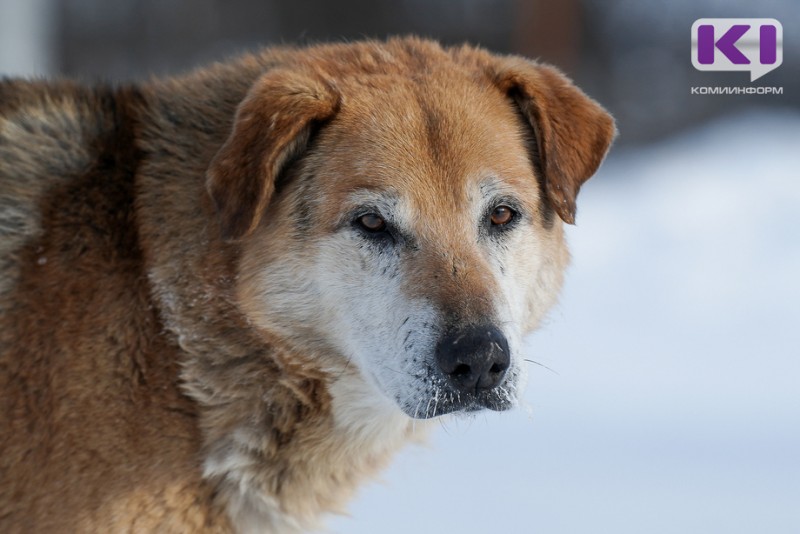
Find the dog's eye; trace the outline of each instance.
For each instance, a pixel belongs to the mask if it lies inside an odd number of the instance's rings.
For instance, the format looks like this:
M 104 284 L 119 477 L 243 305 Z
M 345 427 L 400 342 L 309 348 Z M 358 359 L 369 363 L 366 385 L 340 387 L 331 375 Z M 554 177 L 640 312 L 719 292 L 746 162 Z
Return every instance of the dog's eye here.
M 505 205 L 500 205 L 495 207 L 490 216 L 491 224 L 494 226 L 503 226 L 509 223 L 514 219 L 515 213 L 511 208 Z
M 364 230 L 373 233 L 381 232 L 386 230 L 386 223 L 384 219 L 378 215 L 373 213 L 371 213 L 360 216 L 357 221 Z

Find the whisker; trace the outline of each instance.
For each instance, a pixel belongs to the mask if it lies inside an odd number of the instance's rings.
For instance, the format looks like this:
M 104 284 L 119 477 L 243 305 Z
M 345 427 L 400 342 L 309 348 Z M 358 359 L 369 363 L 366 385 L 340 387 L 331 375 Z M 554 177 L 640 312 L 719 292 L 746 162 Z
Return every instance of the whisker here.
M 505 400 L 508 401 L 509 399 L 509 394 L 507 390 L 503 387 L 499 385 L 496 389 L 499 391 L 504 398 L 505 399 L 501 398 L 501 400 Z
M 551 368 L 539 362 L 529 359 L 522 359 L 526 362 L 534 364 L 550 371 L 557 375 L 561 376 L 558 372 Z
M 428 419 L 429 410 L 432 399 L 429 399 L 424 413 L 424 418 Z
M 418 419 L 419 409 L 422 403 L 422 399 L 420 399 L 417 404 L 416 409 L 415 407 L 414 417 L 412 423 L 412 433 L 416 434 L 416 423 Z
M 446 422 L 446 418 L 442 417 L 440 417 L 438 421 L 444 432 L 447 432 L 445 433 L 450 434 L 449 428 L 447 427 Z
M 337 378 L 341 378 L 345 376 L 346 375 L 351 363 L 352 359 L 350 357 L 346 357 L 346 362 L 344 367 L 336 376 Z
M 382 367 L 388 370 L 398 374 L 410 376 L 414 378 L 418 378 L 415 375 L 408 371 L 404 371 L 390 367 L 390 366 L 383 364 Z

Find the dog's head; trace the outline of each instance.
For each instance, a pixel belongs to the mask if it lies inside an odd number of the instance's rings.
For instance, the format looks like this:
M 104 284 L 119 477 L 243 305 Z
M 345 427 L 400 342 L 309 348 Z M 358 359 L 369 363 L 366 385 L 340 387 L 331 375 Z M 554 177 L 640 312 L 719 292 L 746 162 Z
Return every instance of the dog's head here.
M 486 409 L 503 410 L 515 404 L 526 375 L 520 354 L 522 336 L 533 329 L 555 300 L 568 259 L 561 222 L 574 222 L 577 189 L 597 170 L 616 132 L 610 116 L 554 69 L 518 58 L 494 56 L 471 48 L 444 50 L 428 42 L 401 40 L 386 44 L 348 45 L 321 52 L 307 62 L 266 72 L 239 106 L 232 133 L 210 166 L 208 186 L 220 215 L 222 237 L 243 242 L 238 301 L 253 324 L 311 352 L 333 354 L 332 359 L 358 370 L 361 377 L 413 418 Z

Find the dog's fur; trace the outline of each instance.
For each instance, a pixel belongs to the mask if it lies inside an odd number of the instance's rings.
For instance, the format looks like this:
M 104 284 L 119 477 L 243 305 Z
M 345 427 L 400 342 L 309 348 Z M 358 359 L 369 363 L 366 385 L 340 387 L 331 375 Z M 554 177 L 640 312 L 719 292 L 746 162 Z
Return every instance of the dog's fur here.
M 0 89 L 0 532 L 293 532 L 316 527 L 320 514 L 339 510 L 358 482 L 379 469 L 427 420 L 442 414 L 514 406 L 525 378 L 519 343 L 555 301 L 568 258 L 561 222 L 573 223 L 577 190 L 596 170 L 615 134 L 612 118 L 553 68 L 468 47 L 444 49 L 432 42 L 407 37 L 391 41 L 274 49 L 174 79 L 117 87 L 5 80 Z M 497 326 L 507 338 L 512 361 L 501 385 L 484 395 L 456 394 L 434 366 L 436 342 L 451 329 L 489 323 Z M 392 231 L 377 239 L 353 224 L 365 212 L 381 214 Z M 513 227 L 495 234 L 486 215 L 500 203 L 514 208 Z

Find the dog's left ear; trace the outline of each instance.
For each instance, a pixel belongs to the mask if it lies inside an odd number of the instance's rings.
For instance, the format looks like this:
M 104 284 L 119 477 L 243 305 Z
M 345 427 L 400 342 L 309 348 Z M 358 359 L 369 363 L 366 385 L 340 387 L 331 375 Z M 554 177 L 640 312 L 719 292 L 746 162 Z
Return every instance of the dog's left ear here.
M 545 194 L 562 220 L 570 224 L 574 224 L 576 212 L 576 198 L 581 185 L 596 172 L 616 134 L 614 120 L 600 105 L 586 95 L 555 68 L 536 64 L 522 58 L 510 57 L 493 66 L 490 75 L 497 86 L 515 100 L 521 111 L 534 130 L 540 167 L 544 174 Z
M 266 73 L 255 83 L 237 109 L 232 132 L 209 166 L 207 173 L 207 188 L 219 215 L 222 237 L 229 241 L 246 237 L 257 227 L 275 189 L 276 180 L 285 167 L 306 148 L 314 124 L 330 119 L 338 110 L 340 99 L 339 94 L 332 85 L 314 74 L 295 70 L 276 69 Z

